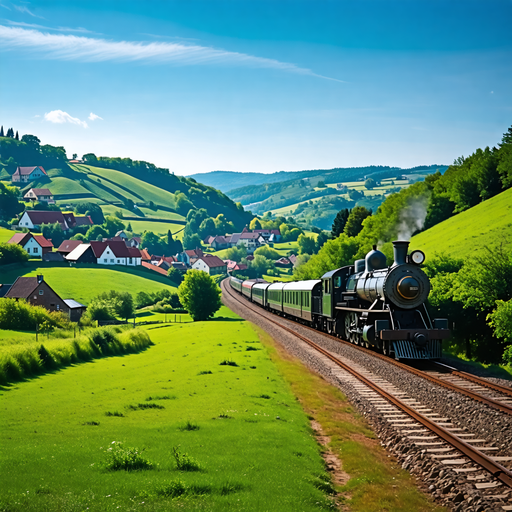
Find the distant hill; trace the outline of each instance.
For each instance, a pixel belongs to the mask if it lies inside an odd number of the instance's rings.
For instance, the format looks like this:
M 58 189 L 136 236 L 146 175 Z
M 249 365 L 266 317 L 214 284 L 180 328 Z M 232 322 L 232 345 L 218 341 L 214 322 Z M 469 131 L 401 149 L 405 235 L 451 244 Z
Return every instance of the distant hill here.
M 503 244 L 505 248 L 512 249 L 512 188 L 503 192 L 416 235 L 411 240 L 411 249 L 423 249 L 428 259 L 436 253 L 444 253 L 457 258 L 464 258 L 484 253 L 484 247 L 492 248 Z
M 429 165 L 405 169 L 397 167 L 381 166 L 375 166 L 327 169 L 294 171 L 281 171 L 267 174 L 263 173 L 223 171 L 215 171 L 190 175 L 190 177 L 206 185 L 213 186 L 232 197 L 230 192 L 242 187 L 304 179 L 317 177 L 319 180 L 323 180 L 327 183 L 332 183 L 357 180 L 366 176 L 383 175 L 379 179 L 395 176 L 397 172 L 404 174 L 424 173 L 429 174 L 439 169 L 442 174 L 448 166 L 444 165 Z

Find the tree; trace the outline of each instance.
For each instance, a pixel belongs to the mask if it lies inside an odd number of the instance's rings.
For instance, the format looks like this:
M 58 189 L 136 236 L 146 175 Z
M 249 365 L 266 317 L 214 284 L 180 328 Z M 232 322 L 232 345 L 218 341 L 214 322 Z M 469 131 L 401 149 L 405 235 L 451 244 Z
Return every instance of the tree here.
M 64 232 L 59 222 L 56 222 L 52 224 L 42 224 L 42 233 L 45 238 L 52 241 L 54 247 L 59 247 L 65 238 Z
M 317 188 L 326 188 L 326 186 L 325 181 L 322 180 L 317 183 Z
M 508 145 L 512 144 L 512 126 L 510 127 L 509 127 L 507 132 L 503 134 L 501 144 L 499 144 L 500 148 L 504 146 L 504 145 Z
M 369 210 L 362 206 L 357 206 L 351 210 L 344 229 L 344 233 L 349 236 L 353 237 L 357 236 L 362 229 L 362 221 L 372 214 L 371 210 Z
M 181 272 L 177 269 L 175 267 L 171 266 L 168 270 L 167 275 L 171 281 L 177 285 L 178 285 L 183 281 L 183 277 Z
M 41 142 L 39 138 L 33 135 L 27 134 L 26 134 L 22 136 L 21 141 L 25 143 L 30 149 L 38 151 L 40 146 L 40 142 Z
M 331 238 L 336 238 L 343 232 L 349 216 L 351 210 L 346 208 L 339 211 L 336 216 L 333 222 L 332 227 L 331 234 Z
M 261 255 L 255 255 L 254 259 L 249 263 L 249 267 L 254 273 L 256 277 L 260 277 L 264 274 L 270 269 L 274 270 L 275 268 L 273 261 Z
M 93 241 L 98 240 L 99 237 L 103 238 L 107 238 L 108 237 L 108 233 L 106 231 L 102 226 L 98 225 L 94 225 L 89 228 L 85 235 L 85 238 L 89 241 Z
M 72 155 L 72 159 L 75 160 L 76 160 L 78 155 L 75 153 Z
M 91 217 L 94 224 L 100 225 L 104 223 L 105 219 L 102 211 L 100 206 L 94 203 L 86 202 L 81 203 L 76 203 L 74 211 L 78 214 L 84 214 Z
M 277 260 L 281 258 L 281 255 L 274 249 L 267 245 L 263 245 L 255 250 L 254 252 L 254 256 L 259 255 L 261 255 L 268 259 L 272 260 L 273 261 Z
M 316 240 L 315 253 L 319 253 L 318 252 L 328 240 L 328 237 L 326 233 L 322 231 L 323 232 L 319 233 Z
M 5 136 L 4 133 L 3 124 L 0 129 L 0 137 L 4 137 Z
M 315 240 L 313 237 L 309 237 L 303 234 L 301 234 L 298 238 L 299 255 L 300 254 L 309 254 L 311 255 L 315 253 Z
M 104 228 L 108 233 L 110 237 L 113 237 L 117 232 L 125 229 L 125 224 L 121 220 L 114 216 L 107 216 L 103 225 Z
M 143 233 L 141 241 L 141 246 L 148 251 L 149 254 L 160 254 L 164 252 L 164 248 L 161 243 L 160 239 L 157 235 L 150 231 L 147 231 Z
M 369 178 L 365 180 L 364 185 L 366 189 L 370 190 L 376 187 L 377 186 L 377 182 L 372 178 Z
M 0 243 L 0 265 L 4 265 L 12 263 L 17 263 L 24 262 L 28 261 L 29 257 L 28 253 L 20 246 L 16 244 L 11 244 L 4 242 L 6 243 Z
M 184 235 L 183 240 L 183 247 L 187 250 L 192 250 L 196 248 L 201 248 L 202 246 L 202 242 L 201 238 L 197 233 L 191 234 L 186 234 Z
M 262 226 L 258 218 L 256 217 L 251 220 L 249 227 L 252 230 L 258 230 L 262 229 Z
M 120 292 L 116 290 L 110 290 L 109 292 L 105 292 L 97 296 L 96 300 L 107 303 L 111 306 L 111 311 L 117 316 L 126 320 L 133 317 L 135 311 L 133 297 L 129 292 Z
M 245 246 L 246 245 L 241 245 L 233 247 L 232 247 L 226 250 L 225 258 L 233 261 L 240 262 L 247 256 L 247 250 Z
M 126 228 L 127 231 L 132 233 L 133 231 L 132 227 L 130 222 L 129 222 Z
M 181 304 L 185 307 L 194 321 L 206 320 L 212 317 L 221 305 L 221 293 L 220 289 L 212 278 L 205 272 L 195 269 L 191 269 L 186 273 L 183 281 L 178 288 L 178 293 Z
M 24 205 L 18 201 L 18 199 L 20 192 L 18 188 L 5 185 L 3 182 L 0 182 L 0 219 L 9 220 L 19 213 L 23 212 Z
M 202 239 L 206 238 L 208 236 L 216 234 L 216 226 L 214 221 L 210 216 L 202 221 L 199 227 L 198 233 Z M 226 233 L 219 233 L 223 235 Z
M 15 139 L 18 140 L 19 140 L 19 135 L 17 130 L 16 132 Z

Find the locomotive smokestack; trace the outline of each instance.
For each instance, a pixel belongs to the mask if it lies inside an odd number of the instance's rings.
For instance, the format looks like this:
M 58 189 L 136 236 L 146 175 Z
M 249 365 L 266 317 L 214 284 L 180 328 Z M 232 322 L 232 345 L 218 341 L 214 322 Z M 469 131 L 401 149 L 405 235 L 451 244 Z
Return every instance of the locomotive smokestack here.
M 393 266 L 401 265 L 406 263 L 406 258 L 408 250 L 409 245 L 409 241 L 393 241 L 394 257 L 394 262 Z

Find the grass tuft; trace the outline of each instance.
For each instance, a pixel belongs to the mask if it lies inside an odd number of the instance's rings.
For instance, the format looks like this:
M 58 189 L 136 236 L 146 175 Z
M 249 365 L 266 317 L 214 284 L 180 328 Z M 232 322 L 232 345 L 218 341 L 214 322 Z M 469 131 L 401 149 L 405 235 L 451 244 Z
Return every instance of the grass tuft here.
M 183 431 L 196 431 L 200 429 L 200 427 L 196 424 L 189 421 L 188 421 L 183 425 L 178 427 L 178 430 Z
M 224 482 L 220 487 L 220 495 L 224 496 L 227 495 L 235 493 L 242 490 L 244 486 L 241 483 L 237 482 Z
M 94 421 L 89 421 L 82 423 L 82 425 L 87 426 L 99 426 L 100 424 L 100 422 Z
M 205 375 L 212 374 L 212 371 L 208 370 L 209 371 L 201 371 L 197 374 L 200 375 Z
M 157 490 L 158 495 L 172 498 L 176 498 L 181 496 L 187 493 L 187 487 L 185 483 L 181 480 L 173 480 L 163 487 Z
M 165 409 L 165 407 L 161 405 L 152 403 L 140 403 L 136 405 L 128 405 L 126 409 L 133 410 L 156 409 Z
M 268 399 L 272 399 L 270 398 L 272 397 L 266 394 L 262 394 L 257 397 L 259 398 Z
M 124 414 L 118 411 L 108 411 L 104 414 L 107 416 L 112 417 L 124 417 Z
M 110 471 L 117 471 L 122 470 L 127 471 L 148 470 L 154 467 L 153 463 L 144 457 L 142 455 L 138 448 L 127 447 L 125 448 L 122 443 L 113 441 L 107 452 L 107 460 L 105 464 L 105 468 Z
M 193 458 L 186 453 L 181 453 L 177 447 L 173 447 L 173 455 L 176 462 L 176 466 L 177 470 L 182 471 L 194 472 L 195 471 L 201 471 L 202 469 L 201 465 Z
M 260 349 L 250 346 L 246 348 L 246 351 L 256 351 L 260 350 Z
M 225 365 L 237 367 L 240 366 L 237 363 L 231 360 L 225 360 L 218 364 L 223 365 Z
M 161 400 L 172 400 L 177 399 L 177 397 L 173 395 L 157 395 L 155 396 L 150 396 L 145 399 L 146 401 Z

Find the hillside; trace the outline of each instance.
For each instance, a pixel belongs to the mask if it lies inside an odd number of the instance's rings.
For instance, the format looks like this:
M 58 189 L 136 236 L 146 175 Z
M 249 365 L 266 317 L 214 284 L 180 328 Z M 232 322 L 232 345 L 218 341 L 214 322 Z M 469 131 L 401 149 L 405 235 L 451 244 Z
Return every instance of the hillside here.
M 193 208 L 205 208 L 211 218 L 223 214 L 240 229 L 253 217 L 242 210 L 228 197 L 214 188 L 206 186 L 191 179 L 174 175 L 149 163 L 116 158 L 98 157 L 92 154 L 84 155 L 84 164 L 69 164 L 63 147 L 40 146 L 39 138 L 26 134 L 20 141 L 6 137 L 0 137 L 0 180 L 8 185 L 17 166 L 43 165 L 49 177 L 21 185 L 23 194 L 30 188 L 49 188 L 59 206 L 73 208 L 77 202 L 93 202 L 101 207 L 105 215 L 117 213 L 125 222 L 130 222 L 134 231 L 140 233 L 147 230 L 163 234 L 169 230 L 178 234 L 183 228 L 188 211 Z
M 213 186 L 225 193 L 231 197 L 231 191 L 242 187 L 304 179 L 317 177 L 320 180 L 326 180 L 326 183 L 332 183 L 362 178 L 362 176 L 391 173 L 390 176 L 395 175 L 397 171 L 401 173 L 410 174 L 414 174 L 418 172 L 430 173 L 439 168 L 443 173 L 447 166 L 443 165 L 431 165 L 429 166 L 422 166 L 406 169 L 402 169 L 398 167 L 380 166 L 372 166 L 352 168 L 341 168 L 295 171 L 282 171 L 271 173 L 242 172 L 222 171 L 215 171 L 207 173 L 199 173 L 188 176 L 208 186 Z
M 512 248 L 512 189 L 509 189 L 469 209 L 450 218 L 411 238 L 411 249 L 423 249 L 428 259 L 435 253 L 445 253 L 457 258 L 465 259 L 469 255 L 481 254 L 486 246 L 490 248 L 501 244 L 508 249 Z
M 167 278 L 149 270 L 118 266 L 113 269 L 103 267 L 99 265 L 90 265 L 82 264 L 78 267 L 70 267 L 66 264 L 43 264 L 39 262 L 30 262 L 23 265 L 11 265 L 3 268 L 0 280 L 2 284 L 12 284 L 17 277 L 24 276 L 30 277 L 42 274 L 46 282 L 64 299 L 72 298 L 77 301 L 87 305 L 91 299 L 101 293 L 114 289 L 120 292 L 128 292 L 135 296 L 138 292 L 143 291 L 149 293 L 165 289 L 175 289 Z

